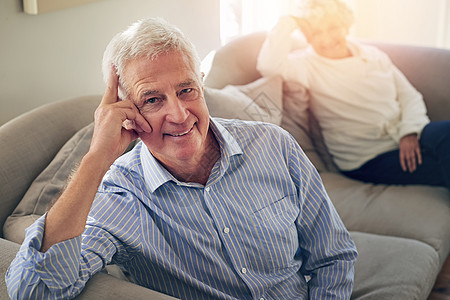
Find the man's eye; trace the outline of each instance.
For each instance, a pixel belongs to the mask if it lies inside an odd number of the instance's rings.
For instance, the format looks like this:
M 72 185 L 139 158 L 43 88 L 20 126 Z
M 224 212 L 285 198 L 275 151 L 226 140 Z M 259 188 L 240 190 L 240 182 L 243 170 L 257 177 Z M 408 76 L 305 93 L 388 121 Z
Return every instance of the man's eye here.
M 191 88 L 187 88 L 182 90 L 181 90 L 180 94 L 185 94 L 190 93 L 194 90 Z
M 153 104 L 157 102 L 158 100 L 158 98 L 157 97 L 153 97 L 148 99 L 144 102 L 147 104 L 147 103 L 149 104 Z
M 178 97 L 183 100 L 185 101 L 189 101 L 197 99 L 199 96 L 197 89 L 193 88 L 184 88 L 186 89 L 182 89 L 178 94 Z

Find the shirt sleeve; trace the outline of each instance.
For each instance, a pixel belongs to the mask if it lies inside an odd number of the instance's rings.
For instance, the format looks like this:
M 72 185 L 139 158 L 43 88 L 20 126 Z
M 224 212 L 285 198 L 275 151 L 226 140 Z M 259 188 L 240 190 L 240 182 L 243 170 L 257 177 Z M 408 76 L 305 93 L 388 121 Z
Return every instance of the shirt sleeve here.
M 354 274 L 354 266 L 357 256 L 356 247 L 348 231 L 345 227 L 326 192 L 318 173 L 295 141 L 291 141 L 292 145 L 289 166 L 293 179 L 298 187 L 301 212 L 297 221 L 297 226 L 301 251 L 304 261 L 300 271 L 305 276 L 311 276 L 308 282 L 310 299 L 350 299 L 353 286 Z
M 401 119 L 398 125 L 398 141 L 406 135 L 413 133 L 420 135 L 422 130 L 430 121 L 427 115 L 426 107 L 422 96 L 411 84 L 400 70 L 392 64 L 394 78 L 397 91 L 397 99 L 399 103 L 401 111 Z
M 305 66 L 302 63 L 302 55 L 297 55 L 300 53 L 293 53 L 293 41 L 292 34 L 298 27 L 295 20 L 292 17 L 286 16 L 281 18 L 271 31 L 268 33 L 267 37 L 262 46 L 257 61 L 257 69 L 263 76 L 267 77 L 279 75 L 283 77 L 287 81 L 295 81 L 307 85 L 307 74 Z M 308 45 L 306 44 L 302 47 L 304 48 Z
M 82 242 L 83 237 L 79 236 L 53 245 L 44 253 L 40 252 L 44 234 L 45 222 L 46 215 L 43 215 L 32 225 L 27 229 L 25 239 L 16 257 L 11 264 L 6 274 L 5 279 L 9 295 L 11 299 L 29 299 L 33 298 L 52 299 L 69 299 L 73 298 L 80 293 L 89 279 L 96 273 L 105 267 L 106 263 L 110 262 L 114 251 L 106 251 L 108 244 L 98 245 L 99 249 L 84 249 Z M 106 254 L 101 258 L 97 253 Z

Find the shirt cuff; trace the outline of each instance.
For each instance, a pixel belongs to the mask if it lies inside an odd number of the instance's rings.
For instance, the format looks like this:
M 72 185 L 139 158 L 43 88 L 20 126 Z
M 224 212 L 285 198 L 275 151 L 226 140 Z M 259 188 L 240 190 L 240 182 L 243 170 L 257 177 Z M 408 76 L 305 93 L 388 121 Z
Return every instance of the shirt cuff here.
M 50 291 L 58 291 L 70 286 L 78 279 L 79 275 L 81 248 L 81 236 L 76 237 L 53 245 L 44 253 L 40 252 L 44 234 L 46 215 L 43 215 L 32 225 L 27 229 L 25 239 L 21 251 L 25 252 L 23 257 L 26 262 L 25 266 L 35 271 L 39 278 L 43 281 Z

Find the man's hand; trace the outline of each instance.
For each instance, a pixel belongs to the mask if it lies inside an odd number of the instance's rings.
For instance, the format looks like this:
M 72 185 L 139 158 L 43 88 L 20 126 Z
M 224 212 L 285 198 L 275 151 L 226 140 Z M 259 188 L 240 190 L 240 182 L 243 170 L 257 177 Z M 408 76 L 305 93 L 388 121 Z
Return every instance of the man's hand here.
M 95 113 L 95 127 L 90 149 L 90 152 L 100 154 L 102 158 L 106 159 L 108 164 L 112 164 L 125 150 L 131 142 L 137 138 L 140 132 L 151 132 L 152 129 L 146 119 L 141 114 L 133 102 L 129 99 L 121 101 L 118 97 L 118 89 L 119 79 L 114 67 L 112 67 L 107 88 L 100 104 Z
M 421 151 L 419 144 L 418 137 L 417 139 L 417 134 L 410 134 L 401 138 L 399 144 L 399 153 L 400 163 L 404 172 L 408 171 L 411 173 L 415 171 L 418 165 L 422 164 L 422 160 Z
M 95 127 L 90 149 L 83 158 L 77 170 L 73 175 L 66 189 L 48 212 L 46 220 L 44 236 L 40 251 L 45 252 L 53 245 L 59 242 L 70 239 L 79 235 L 84 231 L 88 214 L 98 188 L 104 175 L 112 164 L 126 149 L 131 142 L 138 137 L 139 132 L 152 132 L 150 126 L 131 100 L 120 101 L 118 97 L 118 78 L 113 67 L 107 89 L 100 104 L 95 113 Z M 132 124 L 131 128 L 125 129 L 122 124 L 126 121 Z

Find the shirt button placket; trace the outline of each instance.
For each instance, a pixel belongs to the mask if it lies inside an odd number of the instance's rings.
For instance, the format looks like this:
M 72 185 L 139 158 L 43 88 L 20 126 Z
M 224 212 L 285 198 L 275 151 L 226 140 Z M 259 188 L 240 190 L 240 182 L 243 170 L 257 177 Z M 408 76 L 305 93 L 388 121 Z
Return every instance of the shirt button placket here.
M 224 234 L 228 235 L 230 232 L 230 228 L 228 227 L 223 227 L 222 231 L 223 231 Z M 247 275 L 248 270 L 244 267 L 242 267 L 240 271 L 241 271 L 241 273 L 245 275 L 246 273 Z M 209 185 L 208 187 L 204 187 L 206 188 L 204 189 L 206 193 L 209 193 L 211 189 L 210 189 Z M 259 300 L 264 300 L 264 298 L 260 298 Z

